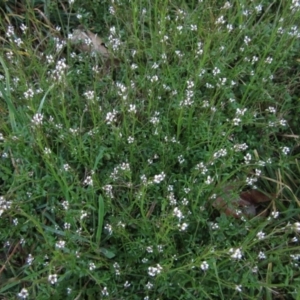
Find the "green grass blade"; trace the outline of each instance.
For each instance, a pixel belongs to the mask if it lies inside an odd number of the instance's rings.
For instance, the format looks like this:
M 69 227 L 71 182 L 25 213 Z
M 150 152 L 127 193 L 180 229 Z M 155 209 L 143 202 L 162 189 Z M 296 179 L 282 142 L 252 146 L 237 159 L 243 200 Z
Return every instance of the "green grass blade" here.
M 104 216 L 104 201 L 102 196 L 100 195 L 99 194 L 98 203 L 98 223 L 96 235 L 96 244 L 99 245 L 100 245 L 102 231 Z
M 44 103 L 46 99 L 47 96 L 52 89 L 53 89 L 54 85 L 54 84 L 50 86 L 44 95 L 42 99 L 37 112 L 40 113 L 41 113 L 42 109 L 44 105 Z
M 13 132 L 17 132 L 17 128 L 16 119 L 20 120 L 16 109 L 12 102 L 11 98 L 10 89 L 11 91 L 10 82 L 9 72 L 7 67 L 2 57 L 0 55 L 0 62 L 3 68 L 5 75 L 5 88 L 6 86 L 5 90 L 3 86 L 0 82 L 0 90 L 5 101 L 8 107 L 9 112 L 9 116 L 10 122 Z

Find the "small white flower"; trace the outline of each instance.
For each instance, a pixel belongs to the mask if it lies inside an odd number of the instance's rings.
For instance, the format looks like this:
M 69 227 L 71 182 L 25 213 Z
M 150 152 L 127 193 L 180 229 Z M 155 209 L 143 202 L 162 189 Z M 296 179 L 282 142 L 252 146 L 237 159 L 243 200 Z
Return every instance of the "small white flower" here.
M 175 53 L 179 58 L 181 58 L 185 55 L 179 50 L 176 50 Z
M 43 120 L 43 115 L 39 113 L 36 113 L 33 117 L 31 123 L 32 121 L 33 125 L 41 125 Z
M 157 82 L 158 81 L 158 77 L 159 76 L 155 75 L 151 77 L 150 80 L 152 82 Z
M 129 136 L 127 140 L 129 144 L 132 144 L 134 141 L 134 137 L 130 136 Z
M 244 38 L 244 42 L 247 46 L 251 41 L 251 39 L 247 36 L 245 36 Z
M 287 126 L 287 121 L 285 119 L 281 119 L 280 121 L 279 119 L 279 124 L 284 127 Z
M 83 183 L 86 185 L 93 186 L 93 180 L 91 176 L 87 176 Z
M 157 263 L 156 267 L 148 267 L 148 274 L 153 277 L 161 273 L 162 269 L 162 267 L 158 264 Z
M 81 220 L 86 217 L 87 217 L 88 213 L 87 215 L 87 212 L 86 212 L 82 210 L 81 209 L 80 216 L 80 220 Z
M 133 70 L 137 69 L 138 67 L 139 66 L 135 64 L 131 64 L 130 68 Z
M 189 188 L 184 188 L 184 192 L 187 194 L 192 190 Z
M 25 24 L 21 24 L 20 28 L 24 34 L 26 32 L 28 28 Z
M 298 238 L 297 237 L 293 237 L 291 240 L 292 242 L 297 243 L 298 242 Z
M 241 151 L 248 149 L 248 145 L 245 143 L 241 144 L 235 144 L 233 147 L 233 148 L 236 152 Z
M 260 251 L 258 255 L 258 258 L 262 260 L 267 258 L 266 257 L 266 256 L 264 252 Z
M 125 228 L 126 224 L 121 222 L 120 220 L 117 224 L 118 228 L 119 227 Z
M 225 149 L 220 149 L 219 151 L 215 152 L 213 156 L 215 160 L 216 159 L 220 157 L 225 157 L 227 154 L 227 150 Z
M 266 110 L 267 112 L 275 114 L 276 112 L 276 108 L 271 106 L 269 106 Z
M 32 99 L 34 95 L 34 91 L 30 88 L 25 92 L 24 91 L 24 95 L 25 99 Z
M 250 163 L 252 157 L 250 153 L 247 153 L 246 156 L 244 156 L 245 163 L 248 164 Z
M 156 111 L 157 112 L 155 112 L 153 117 L 151 117 L 150 122 L 155 125 L 157 125 L 159 122 L 159 117 L 158 117 L 160 113 Z
M 290 148 L 285 146 L 286 147 L 282 147 L 281 149 L 283 154 L 286 155 L 290 152 Z
M 257 177 L 247 177 L 246 180 L 246 184 L 250 186 L 252 186 L 256 181 L 257 183 Z
M 124 284 L 124 287 L 127 288 L 131 286 L 131 285 L 127 280 Z
M 68 210 L 69 206 L 69 205 L 68 201 L 64 201 L 61 203 L 64 209 L 67 210 Z
M 151 68 L 154 69 L 156 69 L 160 66 L 156 63 L 154 63 Z
M 116 261 L 113 265 L 115 272 L 116 276 L 119 276 L 121 274 L 120 270 L 120 266 Z
M 255 176 L 259 177 L 261 174 L 263 172 L 259 169 L 255 169 Z
M 96 265 L 92 262 L 90 262 L 89 265 L 89 270 L 92 271 L 95 269 L 96 269 Z
M 69 171 L 71 168 L 69 164 L 65 164 L 64 163 L 63 168 L 65 171 Z
M 210 184 L 213 182 L 213 178 L 210 176 L 208 176 L 205 182 L 205 184 L 209 185 Z
M 146 251 L 149 253 L 153 253 L 153 247 L 152 246 L 148 246 L 147 248 L 146 246 Z
M 31 265 L 34 260 L 34 258 L 30 253 L 26 259 L 26 263 L 29 265 Z
M 11 203 L 11 201 L 7 201 L 3 196 L 0 196 L 0 217 L 3 213 L 3 212 L 11 208 L 12 201 Z
M 136 105 L 132 104 L 130 104 L 129 107 L 128 112 L 132 113 L 136 113 L 137 112 L 136 107 Z
M 109 296 L 109 291 L 108 293 L 107 287 L 104 287 L 101 292 L 103 296 Z
M 225 23 L 224 17 L 222 14 L 215 22 L 216 25 L 223 24 Z
M 183 215 L 183 214 L 178 207 L 175 207 L 173 211 L 173 215 L 175 216 L 180 220 L 185 217 Z
M 66 222 L 64 224 L 64 229 L 69 230 L 71 226 L 71 224 Z
M 236 260 L 241 260 L 243 255 L 242 252 L 240 248 L 236 248 L 236 249 L 231 248 L 229 251 L 229 254 L 231 254 L 231 258 L 232 258 Z
M 159 253 L 162 253 L 163 251 L 163 245 L 157 245 L 157 249 Z
M 187 206 L 189 202 L 188 199 L 184 198 L 183 198 L 182 202 L 181 200 L 182 205 Z
M 115 14 L 115 10 L 113 6 L 110 6 L 109 8 L 109 12 L 112 16 L 113 15 Z
M 229 9 L 233 6 L 232 5 L 228 0 L 226 3 L 225 1 L 224 7 L 223 5 L 222 9 Z
M 51 284 L 55 284 L 57 281 L 57 274 L 52 274 L 54 275 L 50 275 L 48 276 L 48 280 Z
M 150 290 L 153 286 L 153 284 L 148 281 L 148 282 L 145 287 L 146 287 L 146 289 Z
M 212 230 L 218 230 L 219 228 L 219 227 L 218 223 L 212 223 L 211 226 Z
M 113 110 L 114 111 L 110 112 L 107 113 L 105 121 L 108 123 L 106 124 L 110 124 L 116 121 L 116 119 L 117 111 Z
M 193 25 L 192 23 L 191 28 L 192 31 L 197 31 L 197 25 Z
M 265 59 L 265 63 L 270 64 L 272 63 L 273 59 L 272 57 L 268 57 Z
M 153 182 L 158 184 L 158 183 L 162 182 L 165 178 L 165 174 L 163 171 L 162 173 L 154 176 Z
M 293 231 L 300 232 L 300 223 L 299 222 L 295 222 L 292 226 L 292 228 L 295 230 Z
M 91 91 L 87 91 L 83 94 L 87 100 L 94 100 L 95 94 L 94 96 L 94 91 L 89 90 Z
M 279 212 L 277 211 L 272 211 L 271 213 L 271 217 L 275 219 L 278 218 L 279 214 Z
M 226 28 L 228 31 L 229 32 L 231 32 L 233 29 L 233 25 L 232 24 L 228 24 L 227 23 Z
M 55 243 L 57 244 L 55 246 L 57 247 L 55 248 L 62 249 L 66 246 L 65 245 L 66 242 L 62 240 L 61 240 Z
M 187 223 L 181 223 L 183 224 L 179 224 L 178 223 L 179 231 L 185 231 L 187 229 L 188 225 Z
M 209 266 L 207 262 L 205 261 L 204 260 L 201 264 L 200 268 L 204 271 L 208 270 Z
M 261 13 L 262 9 L 262 5 L 260 4 L 256 6 L 255 5 L 255 9 L 256 13 Z
M 241 120 L 240 118 L 235 118 L 232 120 L 233 124 L 233 125 L 238 126 L 240 124 Z
M 259 240 L 261 240 L 265 238 L 265 233 L 261 231 L 256 234 L 258 235 L 256 235 Z
M 236 285 L 235 288 L 236 291 L 241 292 L 242 292 L 242 285 Z
M 106 230 L 107 230 L 109 235 L 112 235 L 113 231 L 112 226 L 110 224 L 106 224 L 104 228 Z
M 46 55 L 46 59 L 48 64 L 50 64 L 54 63 L 54 59 L 52 55 L 50 54 L 51 55 Z
M 178 155 L 178 161 L 181 165 L 185 160 L 181 154 L 179 157 Z
M 51 154 L 51 149 L 50 149 L 46 147 L 44 150 L 44 153 L 47 155 Z
M 251 269 L 252 273 L 257 273 L 258 272 L 258 268 L 259 267 L 255 266 Z
M 236 112 L 236 116 L 244 116 L 244 115 L 247 110 L 247 108 L 241 109 L 237 108 Z
M 19 292 L 21 293 L 18 293 L 18 297 L 22 299 L 26 299 L 29 295 L 28 290 L 25 288 L 21 288 L 23 289 Z
M 215 67 L 213 70 L 213 75 L 216 76 L 217 74 L 221 74 L 219 73 L 221 72 L 219 68 Z

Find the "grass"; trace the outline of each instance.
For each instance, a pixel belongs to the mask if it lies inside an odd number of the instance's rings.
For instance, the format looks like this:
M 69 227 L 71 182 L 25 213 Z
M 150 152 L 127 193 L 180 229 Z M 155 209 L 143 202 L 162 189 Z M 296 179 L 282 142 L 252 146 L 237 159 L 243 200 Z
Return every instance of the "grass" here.
M 7 1 L 0 4 L 1 11 L 0 136 L 0 244 L 0 299 L 291 299 L 299 299 L 300 289 L 299 257 L 300 205 L 300 152 L 299 29 L 300 13 L 298 1 L 204 1 L 76 1 L 72 3 L 51 1 Z M 108 59 L 72 44 L 67 36 L 80 25 L 98 35 L 105 41 L 110 55 Z M 258 190 L 270 199 L 254 206 L 255 213 L 250 216 L 236 203 L 241 192 Z M 213 202 L 221 197 L 226 202 L 227 214 Z M 232 217 L 238 208 L 238 218 Z

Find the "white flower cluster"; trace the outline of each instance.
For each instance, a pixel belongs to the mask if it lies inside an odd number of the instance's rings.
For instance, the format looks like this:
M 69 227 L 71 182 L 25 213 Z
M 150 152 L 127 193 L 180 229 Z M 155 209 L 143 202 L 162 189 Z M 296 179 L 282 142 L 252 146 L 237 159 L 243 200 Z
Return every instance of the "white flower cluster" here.
M 57 63 L 54 70 L 51 73 L 51 75 L 52 79 L 58 82 L 61 82 L 64 77 L 65 73 L 65 72 L 68 67 L 65 62 L 65 59 L 60 59 L 62 60 L 57 61 Z
M 116 33 L 116 29 L 115 27 L 111 27 L 110 30 L 110 34 L 108 38 L 109 39 L 109 43 L 113 50 L 114 51 L 120 50 L 119 49 L 121 45 L 122 44 L 120 39 L 117 35 Z
M 161 273 L 162 269 L 162 267 L 158 264 L 157 263 L 156 267 L 149 267 L 148 270 L 148 274 L 153 277 Z
M 153 182 L 157 184 L 158 184 L 164 180 L 165 178 L 165 174 L 163 171 L 162 173 L 154 176 Z
M 231 254 L 231 258 L 237 260 L 241 260 L 243 256 L 241 249 L 239 248 L 233 249 L 235 248 L 231 248 L 229 251 L 229 254 Z
M 32 118 L 31 123 L 32 121 L 32 124 L 37 126 L 42 124 L 43 118 L 43 114 L 39 113 L 36 113 Z
M 6 201 L 6 199 L 2 196 L 0 196 L 0 217 L 3 213 L 3 212 L 11 208 L 11 201 Z

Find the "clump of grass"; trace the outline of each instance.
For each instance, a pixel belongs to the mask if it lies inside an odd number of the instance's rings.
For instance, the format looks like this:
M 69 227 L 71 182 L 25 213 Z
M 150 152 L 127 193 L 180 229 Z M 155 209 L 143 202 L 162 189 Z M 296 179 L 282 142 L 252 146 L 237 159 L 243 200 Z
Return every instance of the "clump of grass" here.
M 120 1 L 105 6 L 88 1 L 69 1 L 57 6 L 27 6 L 13 13 L 9 0 L 2 8 L 1 72 L 0 175 L 0 240 L 3 246 L 1 251 L 0 294 L 2 298 L 45 299 L 81 299 L 88 298 L 126 299 L 255 299 L 285 297 L 296 299 L 299 292 L 299 174 L 299 29 L 299 2 L 241 1 L 234 3 L 202 0 L 184 4 L 180 1 Z M 259 189 L 272 199 L 264 208 L 268 216 L 236 219 L 215 210 L 211 200 L 223 193 L 228 185 L 235 185 L 237 195 L 241 190 Z M 89 53 L 82 53 L 69 43 L 68 35 L 79 23 L 99 34 L 106 42 L 112 57 L 120 62 L 118 67 L 104 65 L 102 59 Z M 17 15 L 26 10 L 25 16 Z

